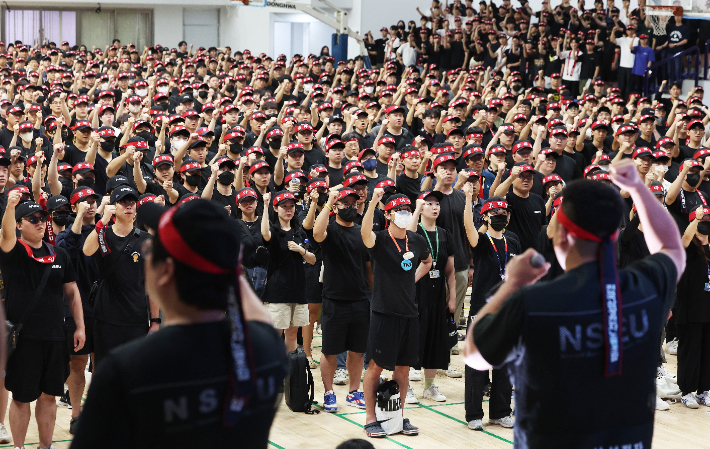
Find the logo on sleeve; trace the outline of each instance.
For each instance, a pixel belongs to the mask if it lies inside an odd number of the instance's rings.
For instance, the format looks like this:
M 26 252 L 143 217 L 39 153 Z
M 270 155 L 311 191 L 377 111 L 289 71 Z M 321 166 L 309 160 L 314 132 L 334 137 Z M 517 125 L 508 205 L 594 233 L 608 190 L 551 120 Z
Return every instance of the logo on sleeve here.
M 138 262 L 140 257 L 140 253 L 136 252 L 133 252 L 131 255 L 132 258 L 134 263 L 136 263 Z

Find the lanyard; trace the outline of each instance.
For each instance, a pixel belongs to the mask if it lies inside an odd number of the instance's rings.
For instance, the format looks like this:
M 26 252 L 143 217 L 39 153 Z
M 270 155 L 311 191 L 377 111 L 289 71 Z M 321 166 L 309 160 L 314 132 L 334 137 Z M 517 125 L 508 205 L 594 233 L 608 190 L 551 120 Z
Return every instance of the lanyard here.
M 56 254 L 52 247 L 48 245 L 44 240 L 42 243 L 47 248 L 49 252 L 48 256 L 39 257 L 39 258 L 35 257 L 32 250 L 29 245 L 20 238 L 18 240 L 20 244 L 24 247 L 29 257 L 38 262 L 43 263 L 53 263 L 56 258 Z
M 681 208 L 682 212 L 686 212 L 686 202 L 684 193 L 683 189 L 681 189 L 679 194 L 681 201 Z M 696 189 L 696 192 L 701 200 L 704 206 L 708 206 L 706 200 L 703 195 L 700 191 Z
M 492 238 L 488 232 L 485 232 L 496 254 L 499 264 L 499 272 L 502 279 L 505 279 L 504 271 L 505 265 L 501 262 L 499 253 L 495 244 Z M 503 237 L 505 252 L 504 260 L 507 265 L 508 254 L 507 245 L 507 241 L 504 235 Z
M 424 229 L 422 225 L 420 223 L 420 226 L 424 232 L 424 234 L 426 238 L 432 254 L 433 260 L 433 267 L 435 268 L 438 260 L 439 248 L 439 242 L 438 227 L 435 227 L 436 243 L 436 252 L 435 254 L 430 240 L 428 236 L 428 232 Z
M 388 229 L 388 233 L 390 236 L 395 245 L 396 245 L 398 252 L 401 252 L 401 248 L 400 247 L 391 233 L 391 230 Z M 406 251 L 409 252 L 408 241 L 408 237 L 406 233 L 405 235 L 405 239 Z

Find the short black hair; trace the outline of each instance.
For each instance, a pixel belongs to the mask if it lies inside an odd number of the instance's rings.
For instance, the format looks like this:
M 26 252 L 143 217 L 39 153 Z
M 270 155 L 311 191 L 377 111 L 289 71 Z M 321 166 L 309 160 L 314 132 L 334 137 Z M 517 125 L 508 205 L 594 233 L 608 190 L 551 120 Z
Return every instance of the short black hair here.
M 426 110 L 423 115 L 422 118 L 440 118 L 441 114 L 441 111 L 437 109 L 433 108 Z
M 563 190 L 564 201 L 562 203 L 564 214 L 574 223 L 595 235 L 603 238 L 612 236 L 618 229 L 622 221 L 625 207 L 621 196 L 616 188 L 606 184 L 588 179 L 578 179 L 567 184 Z

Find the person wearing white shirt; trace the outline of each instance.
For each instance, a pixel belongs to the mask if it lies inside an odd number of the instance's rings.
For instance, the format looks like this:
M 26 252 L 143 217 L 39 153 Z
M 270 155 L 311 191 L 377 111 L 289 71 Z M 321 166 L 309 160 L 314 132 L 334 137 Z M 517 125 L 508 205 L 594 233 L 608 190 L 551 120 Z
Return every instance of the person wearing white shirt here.
M 417 59 L 417 55 L 422 52 L 416 45 L 415 37 L 413 33 L 410 33 L 408 36 L 407 42 L 399 47 L 396 52 L 398 61 L 404 66 L 408 67 L 416 65 Z
M 400 47 L 401 43 L 399 39 L 396 34 L 397 29 L 393 26 L 390 30 L 390 35 L 385 45 L 385 61 L 389 61 L 396 58 L 396 51 L 398 47 Z
M 562 76 L 564 83 L 570 91 L 575 93 L 579 91 L 579 83 L 581 72 L 583 52 L 579 48 L 579 40 L 575 37 L 569 40 L 569 35 L 566 35 L 562 48 L 566 48 L 569 41 L 570 51 L 560 51 L 560 40 L 557 41 L 557 54 L 560 59 L 564 60 L 564 66 Z
M 633 47 L 639 45 L 639 40 L 635 34 L 636 30 L 634 25 L 628 25 L 626 28 L 626 36 L 617 38 L 615 33 L 622 28 L 615 26 L 611 32 L 611 42 L 620 47 L 620 53 L 618 75 L 617 79 L 622 98 L 627 99 L 632 87 L 631 79 L 633 64 L 634 66 L 635 56 L 631 51 L 631 44 L 633 40 Z

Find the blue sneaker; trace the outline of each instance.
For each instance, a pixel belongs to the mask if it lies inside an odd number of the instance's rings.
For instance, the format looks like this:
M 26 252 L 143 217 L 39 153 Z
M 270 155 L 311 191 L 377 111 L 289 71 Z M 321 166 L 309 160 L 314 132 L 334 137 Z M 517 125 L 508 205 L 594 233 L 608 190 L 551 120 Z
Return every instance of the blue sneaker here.
M 332 390 L 330 390 L 324 394 L 324 410 L 327 412 L 333 413 L 337 412 L 337 407 L 336 396 Z
M 347 395 L 346 401 L 347 405 L 361 409 L 365 409 L 365 402 L 364 395 L 363 391 L 358 389 L 351 392 Z

